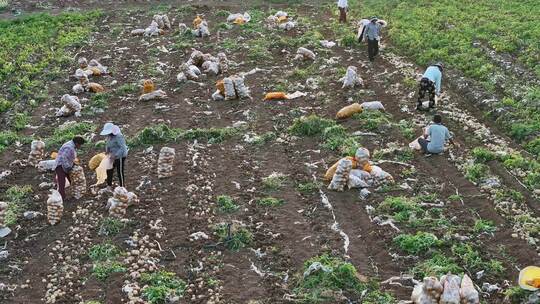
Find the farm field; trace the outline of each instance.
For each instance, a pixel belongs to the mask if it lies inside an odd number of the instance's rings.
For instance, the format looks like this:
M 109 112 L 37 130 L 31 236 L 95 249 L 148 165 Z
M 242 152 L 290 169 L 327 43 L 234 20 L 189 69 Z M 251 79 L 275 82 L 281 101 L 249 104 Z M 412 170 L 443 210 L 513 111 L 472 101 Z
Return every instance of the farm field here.
M 0 200 L 8 206 L 0 214 L 12 233 L 0 239 L 0 303 L 250 303 L 410 303 L 413 287 L 425 277 L 450 273 L 470 276 L 483 303 L 539 303 L 540 294 L 521 289 L 517 281 L 521 268 L 540 265 L 540 138 L 539 7 L 535 1 L 440 1 L 427 5 L 424 1 L 350 0 L 349 23 L 339 24 L 335 1 L 204 1 L 42 1 L 0 1 Z M 83 197 L 76 199 L 70 186 L 59 224 L 49 224 L 47 200 L 54 183 L 54 171 L 41 171 L 27 162 L 33 140 L 43 140 L 46 158 L 77 134 L 88 140 L 78 153 L 87 183 Z M 119 125 L 127 140 L 126 189 L 136 194 L 139 201 L 128 207 L 125 215 L 110 214 L 107 204 L 113 193 L 91 187 L 97 176 L 87 165 L 92 156 L 104 151 L 105 137 L 98 135 L 106 121 Z M 359 146 L 369 149 L 372 163 L 390 174 L 394 180 L 369 187 L 369 195 L 355 188 L 340 192 L 329 190 L 323 175 L 340 158 L 353 155 Z M 419 79 L 427 65 L 440 60 L 445 63 L 442 97 L 433 111 L 415 111 Z M 408 147 L 438 112 L 456 141 L 440 155 L 425 155 Z M 197 81 L 177 79 L 195 50 L 215 56 L 223 52 L 229 61 L 228 71 L 213 75 L 204 71 Z M 366 44 L 356 41 L 357 20 L 375 15 L 389 23 L 382 33 L 381 52 L 374 63 L 369 63 Z M 103 85 L 105 92 L 73 94 L 79 58 L 97 59 L 109 72 L 89 80 Z M 217 80 L 242 74 L 251 98 L 213 101 Z M 167 14 L 173 27 L 154 37 L 131 35 L 134 29 L 145 29 L 157 14 Z M 380 100 L 386 111 L 365 110 L 347 119 L 336 119 L 336 113 L 346 105 Z M 77 95 L 82 106 L 80 116 L 56 117 L 63 94 Z M 158 159 L 163 146 L 175 149 L 172 176 L 158 179 Z M 207 21 L 210 36 L 201 38 L 181 29 L 180 22 L 191 28 L 198 13 Z M 162 100 L 139 101 L 145 78 L 168 95 Z M 272 27 L 267 17 L 284 10 L 296 25 L 290 30 Z M 364 85 L 344 90 L 342 79 L 353 65 Z M 306 93 L 296 99 L 262 100 L 267 92 Z M 241 26 L 227 21 L 229 14 L 249 12 L 250 20 Z M 299 47 L 315 52 L 314 60 L 295 60 Z M 322 46 L 321 40 L 337 42 L 333 47 Z

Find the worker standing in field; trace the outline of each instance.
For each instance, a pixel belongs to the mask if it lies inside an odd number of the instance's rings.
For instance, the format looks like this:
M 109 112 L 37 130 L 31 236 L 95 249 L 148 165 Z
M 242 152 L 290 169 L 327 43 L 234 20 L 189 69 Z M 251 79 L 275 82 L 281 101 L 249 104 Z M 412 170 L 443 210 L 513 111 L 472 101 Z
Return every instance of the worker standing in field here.
M 380 33 L 383 24 L 379 23 L 377 17 L 371 17 L 369 23 L 365 26 L 364 33 L 364 40 L 366 40 L 368 45 L 368 53 L 370 62 L 373 62 L 379 51 L 379 47 Z
M 73 139 L 67 142 L 60 148 L 56 157 L 56 167 L 55 169 L 58 188 L 58 191 L 61 195 L 63 200 L 67 199 L 66 198 L 65 190 L 66 180 L 70 181 L 69 174 L 73 168 L 75 160 L 77 156 L 76 150 L 80 148 L 86 141 L 83 137 L 79 136 L 75 136 Z
M 113 162 L 113 168 L 107 170 L 107 185 L 112 188 L 113 177 L 115 169 L 116 169 L 118 176 L 119 182 L 119 186 L 125 187 L 125 163 L 128 153 L 128 148 L 124 137 L 120 130 L 120 128 L 112 123 L 106 123 L 100 135 L 107 136 L 106 150 L 106 154 L 110 157 Z
M 346 0 L 338 0 L 337 3 L 339 11 L 339 22 L 342 23 L 346 23 L 347 19 L 348 1 Z
M 416 109 L 421 111 L 422 107 L 422 101 L 427 93 L 429 97 L 429 108 L 434 108 L 435 104 L 435 96 L 440 97 L 441 91 L 442 77 L 443 67 L 442 63 L 437 63 L 428 67 L 422 77 L 419 84 L 419 96 L 417 101 L 417 105 Z
M 422 149 L 423 153 L 427 154 L 431 153 L 434 154 L 438 154 L 443 152 L 446 141 L 448 141 L 452 144 L 454 144 L 452 137 L 449 132 L 447 128 L 442 124 L 442 118 L 440 114 L 435 114 L 433 120 L 433 124 L 429 125 L 425 130 L 424 135 L 418 139 L 418 143 Z

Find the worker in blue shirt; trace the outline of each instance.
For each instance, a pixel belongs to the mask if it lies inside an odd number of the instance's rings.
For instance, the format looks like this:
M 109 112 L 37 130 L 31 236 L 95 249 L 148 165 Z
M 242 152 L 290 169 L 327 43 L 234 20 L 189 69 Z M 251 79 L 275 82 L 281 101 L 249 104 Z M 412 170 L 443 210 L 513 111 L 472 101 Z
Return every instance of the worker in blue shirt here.
M 417 110 L 420 110 L 422 107 L 422 102 L 425 97 L 426 93 L 429 94 L 429 108 L 433 108 L 435 105 L 435 96 L 440 96 L 441 92 L 442 75 L 443 67 L 442 63 L 437 63 L 428 67 L 422 77 L 419 84 L 419 95 L 417 103 Z

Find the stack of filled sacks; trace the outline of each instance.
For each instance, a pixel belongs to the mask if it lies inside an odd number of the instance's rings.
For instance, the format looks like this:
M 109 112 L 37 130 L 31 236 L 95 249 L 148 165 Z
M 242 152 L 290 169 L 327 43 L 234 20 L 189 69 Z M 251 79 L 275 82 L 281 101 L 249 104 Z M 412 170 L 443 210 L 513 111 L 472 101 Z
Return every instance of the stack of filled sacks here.
M 175 149 L 173 148 L 167 147 L 163 147 L 160 151 L 159 157 L 158 160 L 158 178 L 165 178 L 169 177 L 173 175 L 173 168 L 175 156 Z
M 209 29 L 208 28 L 208 24 L 206 20 L 201 17 L 203 16 L 197 15 L 195 19 L 193 21 L 193 27 L 194 29 L 190 32 L 196 37 L 206 37 L 210 35 Z
M 148 79 L 144 80 L 143 81 L 143 94 L 139 97 L 139 101 L 143 101 L 158 100 L 162 99 L 167 98 L 167 94 L 162 90 L 155 90 L 155 86 L 152 80 Z
M 143 29 L 136 29 L 132 31 L 131 32 L 132 35 L 137 36 L 143 35 L 149 37 L 163 35 L 164 33 L 164 29 L 171 29 L 171 24 L 167 15 L 154 15 L 153 19 L 151 23 L 147 28 Z
M 129 192 L 123 187 L 116 187 L 113 194 L 113 197 L 109 198 L 107 205 L 110 215 L 118 218 L 122 218 L 125 216 L 127 207 L 138 202 L 138 197 L 133 192 Z
M 51 193 L 47 201 L 47 216 L 48 222 L 52 225 L 54 225 L 58 223 L 61 219 L 63 212 L 63 202 L 61 194 L 56 190 L 51 190 Z
M 350 173 L 352 169 L 352 161 L 348 159 L 341 159 L 337 164 L 336 170 L 328 187 L 329 190 L 343 191 L 347 185 L 349 178 Z
M 64 94 L 61 99 L 63 106 L 56 112 L 56 116 L 59 117 L 65 117 L 69 116 L 74 115 L 78 117 L 82 116 L 80 112 L 82 108 L 78 97 L 67 94 Z
M 28 163 L 35 166 L 36 165 L 42 160 L 45 153 L 45 144 L 43 141 L 39 140 L 33 140 L 31 144 L 31 150 L 28 157 Z
M 228 72 L 229 62 L 225 54 L 223 53 L 218 53 L 216 58 L 210 54 L 204 54 L 198 50 L 194 50 L 190 56 L 190 59 L 180 67 L 181 72 L 177 76 L 177 81 L 182 82 L 187 81 L 185 80 L 199 81 L 202 73 L 215 76 L 219 74 Z
M 325 180 L 329 181 L 333 180 L 337 172 L 339 165 L 342 160 L 349 160 L 350 162 L 351 169 L 347 178 L 347 184 L 349 188 L 366 188 L 380 185 L 381 184 L 393 182 L 393 177 L 388 173 L 377 166 L 370 164 L 370 152 L 365 148 L 358 148 L 354 157 L 346 157 L 337 162 L 326 171 Z M 343 163 L 344 166 L 346 163 Z
M 443 276 L 442 276 L 440 281 L 435 277 L 428 277 L 424 278 L 423 283 L 417 284 L 412 292 L 411 299 L 414 304 L 480 304 L 479 294 L 469 276 L 465 274 L 462 279 L 456 275 L 448 274 Z
M 79 74 L 84 74 L 87 76 L 100 76 L 104 75 L 108 73 L 108 68 L 97 61 L 97 60 L 93 59 L 88 63 L 87 59 L 84 57 L 80 57 L 78 60 L 79 68 L 76 73 L 76 75 Z
M 71 181 L 73 192 L 72 191 L 73 196 L 77 199 L 80 199 L 86 192 L 86 181 L 84 173 L 82 166 L 76 165 L 74 165 L 72 170 L 71 170 L 69 174 Z
M 72 89 L 73 93 L 78 94 L 85 92 L 99 93 L 105 91 L 104 87 L 97 83 L 93 82 L 89 82 L 88 76 L 82 69 L 78 69 L 75 74 L 75 77 L 78 78 L 79 82 L 78 84 L 74 85 Z
M 236 75 L 236 76 L 227 77 L 221 80 L 216 83 L 216 91 L 212 96 L 213 100 L 217 101 L 222 100 L 242 99 L 247 98 L 251 98 L 249 89 L 245 86 L 244 81 L 244 77 Z
M 284 30 L 289 30 L 293 29 L 296 25 L 296 23 L 290 19 L 287 13 L 282 11 L 277 11 L 274 15 L 268 16 L 266 20 L 268 28 L 275 28 L 277 27 Z
M 227 17 L 227 22 L 231 22 L 238 25 L 242 25 L 250 21 L 251 19 L 250 15 L 246 12 L 242 14 L 239 13 L 231 14 Z

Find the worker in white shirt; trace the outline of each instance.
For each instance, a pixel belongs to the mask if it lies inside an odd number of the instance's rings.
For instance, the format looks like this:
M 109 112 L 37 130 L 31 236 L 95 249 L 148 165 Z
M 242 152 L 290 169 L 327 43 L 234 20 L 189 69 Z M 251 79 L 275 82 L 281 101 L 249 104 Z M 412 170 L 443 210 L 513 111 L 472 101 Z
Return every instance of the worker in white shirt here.
M 342 23 L 346 23 L 347 19 L 346 21 L 348 6 L 348 1 L 346 0 L 338 0 L 338 2 L 337 2 L 340 14 L 339 17 L 339 22 Z

